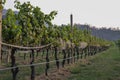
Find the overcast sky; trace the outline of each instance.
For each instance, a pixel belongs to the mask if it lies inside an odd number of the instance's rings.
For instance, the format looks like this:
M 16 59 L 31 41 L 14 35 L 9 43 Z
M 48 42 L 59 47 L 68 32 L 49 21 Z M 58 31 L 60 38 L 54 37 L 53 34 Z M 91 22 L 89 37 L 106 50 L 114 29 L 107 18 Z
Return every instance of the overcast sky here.
M 60 25 L 61 24 L 68 24 L 70 22 L 69 19 L 70 14 L 72 13 L 74 17 L 74 23 L 76 23 L 85 24 L 85 23 L 98 27 L 119 27 L 120 29 L 120 0 L 20 0 L 18 1 L 23 2 L 30 1 L 33 5 L 38 6 L 42 9 L 43 12 L 48 13 L 53 10 L 59 11 L 58 12 L 58 14 L 54 20 L 53 23 L 56 24 Z M 14 9 L 14 0 L 5 0 L 7 1 L 5 7 L 6 9 L 10 8 Z

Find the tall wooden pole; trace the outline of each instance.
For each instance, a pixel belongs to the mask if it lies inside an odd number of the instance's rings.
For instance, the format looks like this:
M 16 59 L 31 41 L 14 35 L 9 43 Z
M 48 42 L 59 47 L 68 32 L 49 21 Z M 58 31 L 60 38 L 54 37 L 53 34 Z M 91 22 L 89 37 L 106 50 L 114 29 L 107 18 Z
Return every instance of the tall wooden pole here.
M 0 0 L 0 42 L 2 42 L 2 0 Z M 1 51 L 1 43 L 0 46 L 0 63 L 1 65 L 1 60 L 2 56 Z
M 71 32 L 73 32 L 73 27 L 72 29 L 73 25 L 73 15 L 71 13 L 70 18 L 70 22 L 71 28 Z
M 73 47 L 72 42 L 73 44 L 73 37 L 74 39 L 73 34 L 73 15 L 71 13 L 70 17 L 70 21 L 71 29 L 72 36 L 71 41 L 71 57 L 73 57 Z M 72 63 L 74 58 L 71 58 L 71 63 Z
M 71 13 L 70 18 L 70 20 L 71 32 L 73 36 L 73 15 Z M 73 39 L 73 38 L 72 36 L 71 43 Z

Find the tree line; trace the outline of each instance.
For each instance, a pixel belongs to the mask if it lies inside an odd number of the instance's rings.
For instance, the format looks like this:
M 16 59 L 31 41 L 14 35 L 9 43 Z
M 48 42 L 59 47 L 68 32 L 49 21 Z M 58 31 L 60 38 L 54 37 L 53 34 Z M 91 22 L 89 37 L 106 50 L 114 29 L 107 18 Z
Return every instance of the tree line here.
M 16 15 L 12 9 L 8 9 L 7 14 L 6 12 L 6 17 L 1 21 L 3 21 L 2 24 L 2 41 L 7 43 L 12 44 L 24 46 L 38 46 L 47 44 L 52 42 L 56 46 L 61 43 L 60 42 L 59 40 L 61 39 L 65 42 L 70 42 L 72 39 L 72 43 L 76 44 L 74 45 L 79 45 L 80 42 L 86 42 L 92 45 L 104 45 L 108 44 L 108 41 L 101 39 L 91 35 L 91 32 L 87 30 L 82 30 L 78 29 L 75 25 L 73 28 L 73 32 L 71 32 L 71 28 L 69 24 L 67 25 L 60 25 L 62 26 L 53 25 L 51 21 L 54 19 L 57 14 L 57 11 L 53 11 L 48 14 L 46 14 L 40 10 L 42 9 L 37 6 L 34 6 L 29 3 L 31 2 L 26 2 L 22 4 L 18 1 L 16 0 L 15 3 L 15 7 L 18 11 L 18 13 Z

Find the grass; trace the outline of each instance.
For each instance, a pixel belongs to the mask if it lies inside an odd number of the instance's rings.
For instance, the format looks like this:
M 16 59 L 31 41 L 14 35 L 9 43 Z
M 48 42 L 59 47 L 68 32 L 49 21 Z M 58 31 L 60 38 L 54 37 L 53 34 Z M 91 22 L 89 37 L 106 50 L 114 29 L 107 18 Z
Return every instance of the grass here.
M 88 62 L 86 63 L 80 63 L 82 62 L 77 63 L 72 67 L 70 67 L 70 68 L 72 75 L 67 79 L 70 80 L 120 80 L 120 53 L 117 47 L 115 46 L 112 47 L 106 51 L 98 54 L 96 56 L 88 58 Z

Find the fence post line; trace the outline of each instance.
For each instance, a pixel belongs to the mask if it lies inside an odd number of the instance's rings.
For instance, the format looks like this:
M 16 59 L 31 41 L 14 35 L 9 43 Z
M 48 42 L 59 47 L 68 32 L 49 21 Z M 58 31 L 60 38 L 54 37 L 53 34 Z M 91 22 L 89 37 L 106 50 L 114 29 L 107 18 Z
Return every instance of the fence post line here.
M 21 47 L 8 44 L 4 43 L 5 44 L 1 43 L 2 45 L 6 46 L 11 47 L 11 56 L 10 54 L 11 62 L 11 67 L 7 67 L 7 68 L 0 69 L 0 71 L 11 70 L 12 76 L 13 79 L 11 80 L 17 80 L 17 73 L 19 72 L 19 68 L 24 67 L 30 67 L 31 69 L 31 80 L 35 80 L 35 66 L 40 65 L 46 64 L 45 73 L 47 77 L 48 75 L 48 70 L 50 65 L 48 64 L 55 62 L 56 62 L 57 68 L 61 67 L 60 66 L 60 61 L 62 61 L 62 66 L 63 68 L 65 64 L 65 60 L 66 61 L 69 59 L 73 58 L 75 63 L 77 57 L 78 60 L 79 58 L 80 52 L 81 50 L 81 58 L 85 57 L 86 59 L 87 54 L 90 54 L 92 56 L 91 54 L 95 54 L 93 53 L 97 51 L 97 48 L 102 50 L 99 51 L 104 51 L 109 48 L 107 46 L 103 46 L 99 47 L 93 46 L 88 45 L 86 48 L 80 48 L 76 46 L 73 48 L 74 53 L 73 53 L 74 55 L 70 57 L 68 57 L 69 50 L 71 50 L 70 48 L 68 51 L 68 48 L 64 49 L 62 49 L 63 57 L 62 59 L 59 59 L 58 54 L 59 56 L 58 51 L 58 47 L 53 47 L 53 51 L 55 51 L 55 60 L 50 61 L 49 58 L 50 49 L 47 45 L 47 47 L 35 47 L 37 48 L 33 47 L 22 47 L 21 45 Z M 22 48 L 24 50 L 30 50 L 32 51 L 30 60 L 30 64 L 28 65 L 29 64 L 25 65 L 16 65 L 16 61 L 15 57 L 16 59 L 15 54 L 18 49 L 22 50 L 20 49 Z M 46 51 L 46 62 L 36 63 L 34 65 L 35 57 L 35 50 L 39 48 L 47 50 Z

